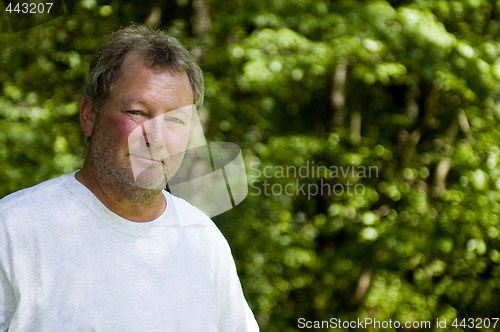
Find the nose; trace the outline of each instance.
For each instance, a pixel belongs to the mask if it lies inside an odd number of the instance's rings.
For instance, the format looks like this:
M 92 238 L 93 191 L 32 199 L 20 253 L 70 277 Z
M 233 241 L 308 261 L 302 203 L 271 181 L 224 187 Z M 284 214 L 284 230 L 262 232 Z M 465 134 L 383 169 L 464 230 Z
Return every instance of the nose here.
M 142 129 L 147 148 L 152 148 L 152 149 L 164 146 L 165 144 L 166 134 L 165 132 L 166 128 L 163 119 L 163 115 L 153 118 L 142 124 Z

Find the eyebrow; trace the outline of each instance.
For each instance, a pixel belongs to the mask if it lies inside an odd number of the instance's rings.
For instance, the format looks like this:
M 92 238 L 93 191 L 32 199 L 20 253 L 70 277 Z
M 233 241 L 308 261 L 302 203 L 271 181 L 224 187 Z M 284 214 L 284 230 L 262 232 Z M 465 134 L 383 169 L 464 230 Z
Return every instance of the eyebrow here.
M 131 102 L 136 102 L 142 105 L 146 105 L 148 103 L 140 99 L 135 98 L 131 97 L 133 98 L 127 98 L 123 100 L 124 103 Z

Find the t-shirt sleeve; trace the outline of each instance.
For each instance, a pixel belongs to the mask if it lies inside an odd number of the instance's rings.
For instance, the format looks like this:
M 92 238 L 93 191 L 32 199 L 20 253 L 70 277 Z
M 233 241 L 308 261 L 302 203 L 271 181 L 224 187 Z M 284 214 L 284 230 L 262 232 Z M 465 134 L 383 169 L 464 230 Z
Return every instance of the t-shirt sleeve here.
M 14 310 L 15 301 L 12 288 L 6 277 L 5 272 L 0 263 L 0 331 L 3 332 L 7 331 L 9 327 L 11 319 L 15 309 Z
M 13 315 L 15 311 L 15 298 L 12 286 L 7 276 L 7 267 L 8 255 L 10 251 L 8 245 L 9 243 L 7 233 L 2 224 L 1 223 L 4 219 L 2 214 L 0 214 L 0 332 L 3 332 L 8 330 Z
M 227 246 L 226 257 L 226 264 L 224 264 L 224 269 L 223 280 L 224 278 L 225 291 L 222 292 L 224 296 L 222 300 L 221 311 L 219 326 L 219 331 L 230 332 L 258 332 L 259 328 L 254 316 L 244 296 L 243 292 L 237 273 L 235 264 L 229 248 Z
M 256 320 L 253 313 L 247 303 L 246 302 L 245 310 L 245 314 L 246 320 L 245 318 L 246 324 L 246 330 L 250 332 L 258 332 L 259 330 L 259 328 Z

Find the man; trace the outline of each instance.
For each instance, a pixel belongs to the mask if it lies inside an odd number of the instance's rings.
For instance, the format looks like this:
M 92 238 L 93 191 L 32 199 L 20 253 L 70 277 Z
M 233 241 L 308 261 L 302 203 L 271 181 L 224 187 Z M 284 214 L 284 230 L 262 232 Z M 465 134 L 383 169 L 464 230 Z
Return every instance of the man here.
M 196 107 L 203 99 L 203 80 L 201 71 L 178 40 L 140 25 L 116 31 L 98 50 L 92 62 L 86 87 L 80 108 L 81 126 L 90 143 L 83 168 L 72 174 L 62 176 L 10 195 L 0 201 L 0 331 L 228 331 L 257 331 L 258 327 L 243 295 L 229 247 L 213 222 L 196 208 L 162 189 L 178 168 L 189 140 Z

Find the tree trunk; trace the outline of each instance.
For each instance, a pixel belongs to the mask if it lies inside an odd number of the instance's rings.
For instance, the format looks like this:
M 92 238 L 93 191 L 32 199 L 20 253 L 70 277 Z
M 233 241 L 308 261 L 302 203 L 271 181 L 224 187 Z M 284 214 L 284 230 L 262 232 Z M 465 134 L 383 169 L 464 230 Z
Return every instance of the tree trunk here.
M 346 59 L 343 58 L 338 60 L 338 62 L 335 68 L 335 71 L 332 77 L 332 88 L 330 94 L 330 102 L 332 107 L 333 113 L 331 120 L 331 127 L 337 127 L 342 126 L 344 122 L 345 102 L 346 99 L 345 94 L 345 86 L 347 75 L 347 67 L 348 63 Z

